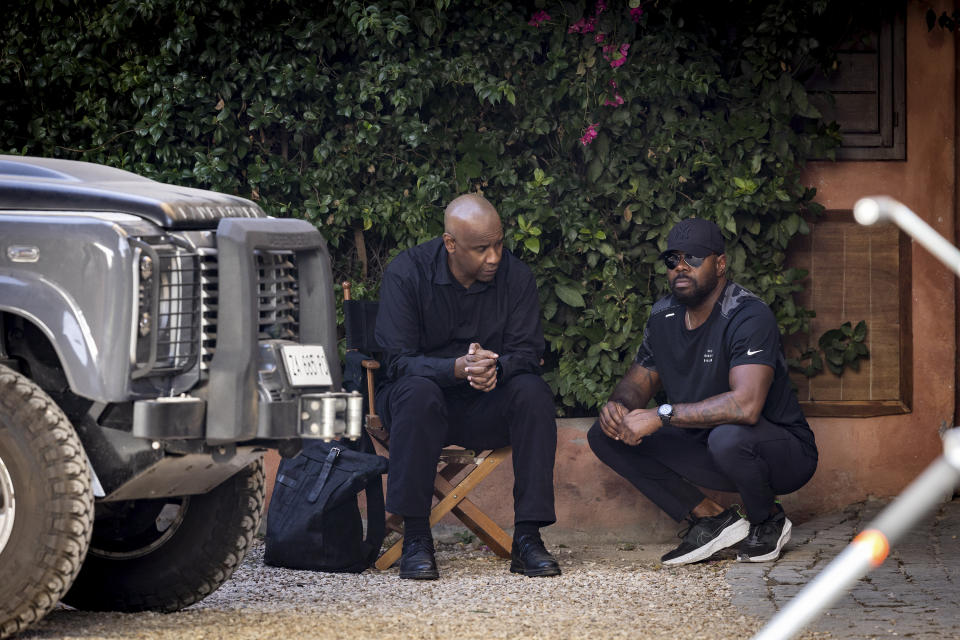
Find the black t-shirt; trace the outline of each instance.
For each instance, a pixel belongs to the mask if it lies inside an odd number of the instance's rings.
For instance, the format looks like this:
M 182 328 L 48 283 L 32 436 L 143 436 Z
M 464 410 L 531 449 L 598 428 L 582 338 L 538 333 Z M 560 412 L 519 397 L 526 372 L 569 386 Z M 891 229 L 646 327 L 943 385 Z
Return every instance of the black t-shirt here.
M 696 329 L 688 330 L 685 325 L 686 307 L 670 295 L 656 302 L 644 331 L 644 338 L 635 360 L 637 364 L 658 373 L 670 403 L 693 403 L 730 391 L 729 371 L 732 367 L 745 364 L 764 364 L 774 369 L 774 376 L 762 413 L 767 420 L 788 429 L 804 441 L 814 446 L 814 436 L 802 412 L 790 382 L 775 316 L 766 304 L 754 294 L 737 284 L 729 281 L 708 319 Z

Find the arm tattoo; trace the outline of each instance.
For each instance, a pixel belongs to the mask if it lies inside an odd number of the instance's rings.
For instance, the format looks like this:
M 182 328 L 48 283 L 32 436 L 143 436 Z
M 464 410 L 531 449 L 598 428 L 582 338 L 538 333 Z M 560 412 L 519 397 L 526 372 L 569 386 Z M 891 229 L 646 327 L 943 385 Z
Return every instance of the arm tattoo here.
M 733 392 L 726 392 L 699 402 L 679 406 L 673 421 L 683 426 L 696 427 L 710 427 L 720 424 L 730 423 L 735 424 L 742 424 L 747 422 L 747 415 L 743 408 L 737 401 Z

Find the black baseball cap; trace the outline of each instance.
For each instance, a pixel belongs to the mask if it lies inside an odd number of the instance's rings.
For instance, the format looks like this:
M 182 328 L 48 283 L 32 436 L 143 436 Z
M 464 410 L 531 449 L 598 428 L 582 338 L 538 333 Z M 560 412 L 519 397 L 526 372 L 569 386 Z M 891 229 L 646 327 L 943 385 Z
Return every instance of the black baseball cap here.
M 679 221 L 669 232 L 667 242 L 667 248 L 659 257 L 664 258 L 667 254 L 677 251 L 700 257 L 705 257 L 711 254 L 723 254 L 725 250 L 724 241 L 719 228 L 714 222 L 708 220 L 695 218 L 690 218 Z

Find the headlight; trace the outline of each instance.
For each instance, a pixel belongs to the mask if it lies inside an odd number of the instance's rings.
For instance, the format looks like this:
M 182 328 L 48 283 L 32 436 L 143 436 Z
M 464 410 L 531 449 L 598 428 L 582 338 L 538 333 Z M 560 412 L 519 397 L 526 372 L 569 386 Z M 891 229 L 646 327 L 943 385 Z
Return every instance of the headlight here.
M 154 262 L 150 255 L 143 254 L 140 259 L 140 277 L 142 281 L 148 280 L 152 277 L 154 269 Z

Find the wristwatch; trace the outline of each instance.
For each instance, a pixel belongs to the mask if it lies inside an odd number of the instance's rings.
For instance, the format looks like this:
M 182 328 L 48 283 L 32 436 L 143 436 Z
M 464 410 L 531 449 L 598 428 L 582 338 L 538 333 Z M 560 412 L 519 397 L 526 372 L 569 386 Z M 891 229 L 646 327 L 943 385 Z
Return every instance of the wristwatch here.
M 658 407 L 657 412 L 663 426 L 667 426 L 669 425 L 674 414 L 674 407 L 670 404 L 663 404 Z

